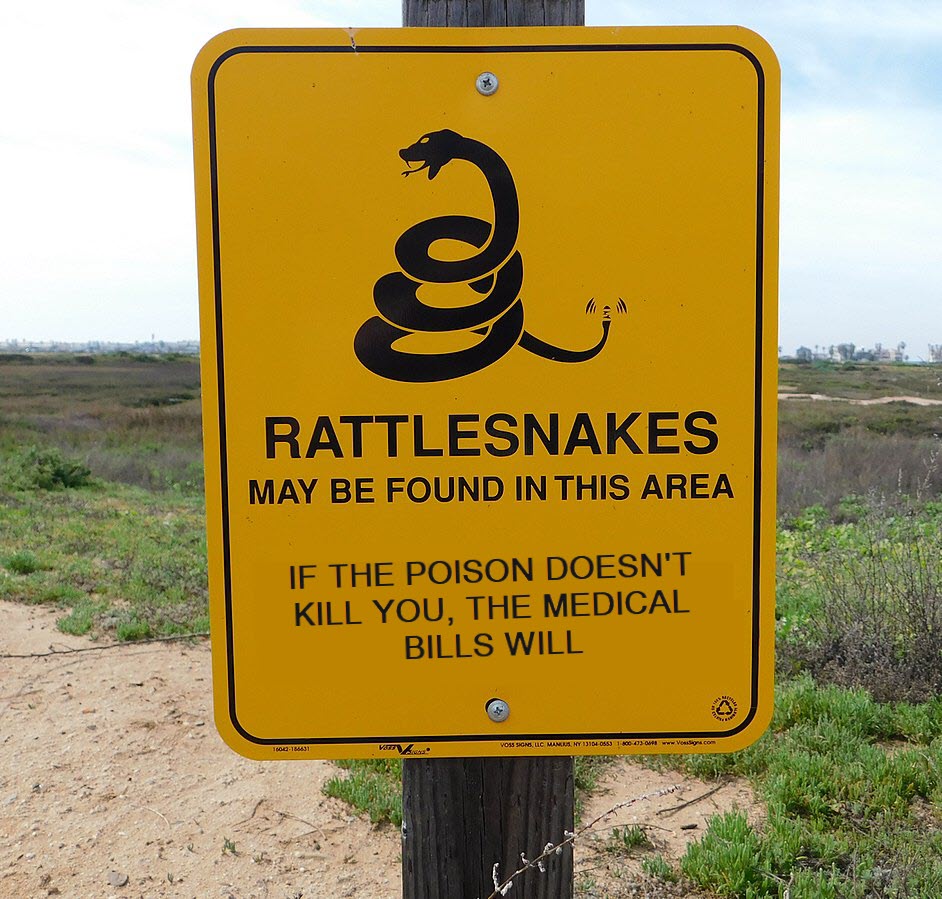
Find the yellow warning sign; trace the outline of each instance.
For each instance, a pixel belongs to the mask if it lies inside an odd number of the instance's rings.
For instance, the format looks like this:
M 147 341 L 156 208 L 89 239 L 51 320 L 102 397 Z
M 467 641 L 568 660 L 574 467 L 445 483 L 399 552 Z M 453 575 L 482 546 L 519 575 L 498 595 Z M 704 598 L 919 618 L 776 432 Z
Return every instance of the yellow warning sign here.
M 779 70 L 773 53 L 756 34 L 737 28 L 543 28 L 531 29 L 233 31 L 214 38 L 199 55 L 193 73 L 209 554 L 217 726 L 231 747 L 252 758 L 506 755 L 719 751 L 743 747 L 765 730 L 772 707 Z

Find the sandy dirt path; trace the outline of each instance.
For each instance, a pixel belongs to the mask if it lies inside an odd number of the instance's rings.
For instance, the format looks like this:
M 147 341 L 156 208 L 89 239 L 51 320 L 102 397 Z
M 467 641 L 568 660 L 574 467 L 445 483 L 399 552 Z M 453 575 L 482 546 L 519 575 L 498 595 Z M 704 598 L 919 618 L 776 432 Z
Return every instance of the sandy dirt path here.
M 324 761 L 254 762 L 239 757 L 222 743 L 212 723 L 209 645 L 151 644 L 41 658 L 0 659 L 0 896 L 4 899 L 56 896 L 88 899 L 173 897 L 177 899 L 314 899 L 340 897 L 395 899 L 400 895 L 399 834 L 390 826 L 375 828 L 338 801 L 323 797 L 321 786 L 338 769 Z M 715 786 L 618 761 L 585 812 L 587 821 L 619 802 L 678 782 L 679 792 L 622 809 L 577 845 L 577 879 L 582 897 L 691 895 L 680 890 L 662 891 L 639 880 L 640 860 L 625 860 L 604 850 L 612 827 L 641 822 L 659 849 L 676 858 L 705 828 L 708 815 L 738 805 L 759 814 L 746 785 L 734 781 L 699 799 Z M 90 641 L 56 631 L 54 611 L 0 601 L 0 655 L 91 646 Z M 669 809 L 690 800 L 695 802 L 675 812 Z
M 778 400 L 803 400 L 837 402 L 845 402 L 852 405 L 881 405 L 895 403 L 901 403 L 922 406 L 935 406 L 942 405 L 942 400 L 915 396 L 891 396 L 872 398 L 849 398 L 810 393 L 778 392 Z
M 345 804 L 324 797 L 320 787 L 337 769 L 323 761 L 255 762 L 240 758 L 223 744 L 212 723 L 209 643 L 192 646 L 153 644 L 50 658 L 0 660 L 0 896 L 5 897 L 221 897 L 398 897 L 399 836 L 389 827 L 378 831 L 350 813 Z M 88 646 L 86 639 L 65 637 L 54 628 L 54 616 L 45 610 L 0 603 L 0 652 L 36 652 L 54 646 Z

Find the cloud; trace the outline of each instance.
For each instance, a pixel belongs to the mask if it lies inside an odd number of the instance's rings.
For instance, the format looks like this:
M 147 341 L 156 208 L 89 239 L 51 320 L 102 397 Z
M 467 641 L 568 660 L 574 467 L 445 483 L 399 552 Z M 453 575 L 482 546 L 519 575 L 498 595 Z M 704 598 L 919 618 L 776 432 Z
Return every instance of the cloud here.
M 6 304 L 1 336 L 138 338 L 143 336 L 194 337 L 197 327 L 189 72 L 196 53 L 210 37 L 228 28 L 256 26 L 397 26 L 401 7 L 392 0 L 168 0 L 158 3 L 100 0 L 84 4 L 56 0 L 42 4 L 0 3 L 0 32 L 6 37 L 0 70 L 5 88 L 0 130 L 0 165 L 4 174 L 0 292 Z M 897 323 L 907 341 L 924 333 L 942 341 L 942 324 L 933 321 L 940 299 L 938 235 L 942 234 L 942 1 L 891 0 L 880 4 L 850 0 L 721 2 L 713 3 L 601 2 L 588 5 L 589 24 L 734 23 L 755 29 L 772 43 L 783 66 L 782 263 L 782 327 L 785 343 L 819 340 L 892 341 Z M 866 325 L 876 336 L 857 334 Z
M 231 27 L 257 25 L 260 22 L 309 27 L 328 24 L 293 0 L 268 0 L 262 17 L 259 4 L 249 0 L 172 1 L 160 4 L 97 0 L 95 3 L 5 4 L 0 12 L 0 32 L 6 36 L 0 78 L 4 84 L 4 115 L 0 118 L 0 170 L 5 171 L 4 215 L 0 218 L 0 243 L 5 247 L 0 293 L 10 301 L 0 337 L 133 339 L 154 330 L 168 339 L 195 337 L 197 328 L 189 69 L 199 49 L 214 34 Z
M 864 37 L 882 41 L 899 40 L 915 43 L 936 41 L 942 38 L 942 5 L 934 0 L 900 0 L 878 3 L 862 2 L 858 0 L 826 0 L 819 2 L 804 1 L 785 4 L 769 2 L 756 4 L 756 9 L 780 18 L 788 27 L 817 31 L 825 30 L 832 34 L 854 39 Z
M 683 24 L 742 25 L 760 33 L 772 45 L 782 64 L 784 98 L 787 104 L 811 102 L 824 97 L 854 104 L 865 102 L 906 102 L 906 98 L 942 99 L 942 6 L 941 0 L 891 0 L 882 4 L 851 0 L 803 0 L 787 3 L 769 0 L 747 3 L 735 0 L 713 3 L 678 2 L 666 7 L 661 3 L 620 1 L 589 8 L 594 22 L 612 24 Z
M 593 18 L 609 15 L 604 23 L 599 17 L 598 23 L 611 25 L 712 24 L 742 25 L 761 31 L 796 31 L 819 34 L 822 40 L 832 40 L 835 34 L 855 38 L 904 39 L 919 43 L 942 38 L 942 5 L 936 0 L 887 0 L 878 4 L 861 0 L 794 0 L 786 4 L 777 0 L 756 0 L 748 4 L 739 0 L 722 0 L 705 5 L 695 0 L 666 4 L 641 0 L 618 0 L 587 7 Z
M 914 258 L 930 259 L 937 253 L 938 237 L 942 230 L 942 139 L 942 111 L 931 109 L 854 109 L 821 107 L 788 113 L 783 117 L 782 138 L 783 227 L 793 256 L 808 260 L 825 256 L 839 260 L 867 257 L 898 265 Z
M 942 112 L 936 109 L 908 109 L 820 107 L 787 114 L 783 118 L 781 232 L 781 343 L 790 351 L 800 343 L 854 341 L 860 344 L 907 342 L 913 355 L 925 355 L 927 341 L 940 342 L 942 323 L 939 318 L 942 217 Z

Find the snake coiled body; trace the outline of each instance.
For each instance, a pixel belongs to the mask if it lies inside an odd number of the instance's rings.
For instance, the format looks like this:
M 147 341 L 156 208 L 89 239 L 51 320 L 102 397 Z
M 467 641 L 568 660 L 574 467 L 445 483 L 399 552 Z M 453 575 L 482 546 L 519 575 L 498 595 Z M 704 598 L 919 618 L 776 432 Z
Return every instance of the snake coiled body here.
M 581 362 L 596 356 L 606 343 L 611 322 L 606 315 L 602 322 L 602 337 L 594 347 L 579 351 L 556 347 L 536 338 L 524 329 L 524 310 L 520 292 L 523 282 L 523 262 L 516 246 L 519 224 L 519 209 L 516 189 L 510 170 L 502 158 L 487 145 L 448 130 L 425 134 L 418 142 L 399 152 L 406 163 L 422 162 L 420 168 L 408 168 L 406 175 L 427 169 L 431 181 L 445 164 L 458 158 L 474 164 L 486 179 L 494 203 L 494 223 L 466 215 L 447 215 L 427 219 L 407 229 L 396 242 L 395 254 L 402 271 L 385 274 L 374 284 L 373 297 L 379 315 L 366 320 L 354 338 L 354 352 L 365 367 L 384 378 L 408 382 L 432 382 L 458 378 L 480 370 L 500 359 L 515 345 L 547 359 L 562 362 Z M 413 333 L 470 331 L 482 338 L 472 346 L 458 351 L 431 354 L 411 353 L 396 348 L 396 342 Z M 443 308 L 427 305 L 416 296 L 421 285 L 465 283 L 482 298 L 460 308 Z M 479 251 L 460 260 L 438 260 L 431 255 L 432 243 L 441 240 L 459 241 Z

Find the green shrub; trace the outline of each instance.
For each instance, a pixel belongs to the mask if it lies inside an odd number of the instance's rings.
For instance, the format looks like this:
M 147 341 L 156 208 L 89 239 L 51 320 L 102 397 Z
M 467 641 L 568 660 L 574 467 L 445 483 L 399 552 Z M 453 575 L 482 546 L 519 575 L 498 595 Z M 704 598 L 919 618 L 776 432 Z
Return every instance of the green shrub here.
M 832 524 L 817 506 L 794 519 L 792 528 L 782 533 L 779 542 L 778 664 L 783 673 L 809 672 L 818 682 L 865 688 L 878 702 L 924 701 L 942 692 L 942 530 L 936 513 L 929 508 L 899 500 L 892 504 L 871 498 L 865 501 L 858 497 L 843 506 L 848 513 L 843 523 Z
M 56 624 L 58 629 L 64 633 L 79 636 L 87 634 L 92 630 L 97 616 L 106 608 L 106 603 L 84 598 L 75 604 L 71 612 L 67 615 L 57 620 Z
M 660 757 L 657 762 L 677 765 L 690 772 L 722 777 L 729 774 L 749 776 L 766 805 L 767 818 L 754 833 L 740 813 L 714 819 L 700 848 L 690 848 L 681 867 L 689 879 L 723 896 L 781 898 L 786 883 L 792 897 L 935 899 L 942 895 L 942 828 L 938 827 L 937 809 L 942 808 L 942 698 L 919 705 L 877 703 L 865 690 L 817 685 L 808 675 L 776 684 L 776 711 L 769 731 L 749 748 L 723 756 Z M 705 759 L 723 759 L 710 766 Z
M 42 566 L 36 556 L 27 551 L 19 551 L 8 557 L 4 564 L 6 569 L 15 574 L 27 575 L 40 570 Z
M 610 841 L 612 848 L 621 852 L 629 852 L 639 849 L 649 849 L 653 846 L 644 828 L 638 825 L 621 828 L 617 827 L 613 828 Z
M 748 823 L 744 813 L 734 810 L 722 815 L 714 816 L 710 821 L 706 832 L 700 842 L 690 844 L 681 862 L 681 871 L 690 879 L 725 896 L 764 895 L 765 884 L 760 861 L 759 838 Z
M 5 461 L 0 479 L 8 489 L 37 489 L 50 490 L 81 487 L 91 483 L 91 471 L 83 462 L 65 456 L 56 447 L 44 447 L 32 446 L 15 452 Z
M 57 603 L 63 606 L 76 603 L 84 599 L 86 595 L 82 590 L 72 585 L 61 584 L 48 585 L 39 590 L 31 597 L 27 601 L 39 603 L 44 603 L 48 602 Z
M 669 882 L 676 882 L 678 878 L 677 872 L 669 862 L 661 855 L 656 855 L 642 860 L 641 865 L 643 872 L 649 876 L 657 879 Z
M 399 828 L 402 823 L 401 775 L 401 761 L 397 759 L 367 759 L 337 762 L 341 767 L 347 770 L 346 776 L 333 777 L 324 784 L 323 791 L 327 796 L 341 799 L 359 811 L 367 813 L 372 823 L 388 822 Z
M 131 641 L 148 639 L 154 635 L 149 624 L 136 618 L 131 619 L 119 622 L 116 627 L 116 636 L 121 641 Z
M 807 897 L 815 899 L 838 899 L 849 894 L 838 892 L 839 876 L 837 870 L 832 868 L 826 871 L 820 871 L 804 870 L 795 872 L 790 883 L 790 895 L 796 897 Z

